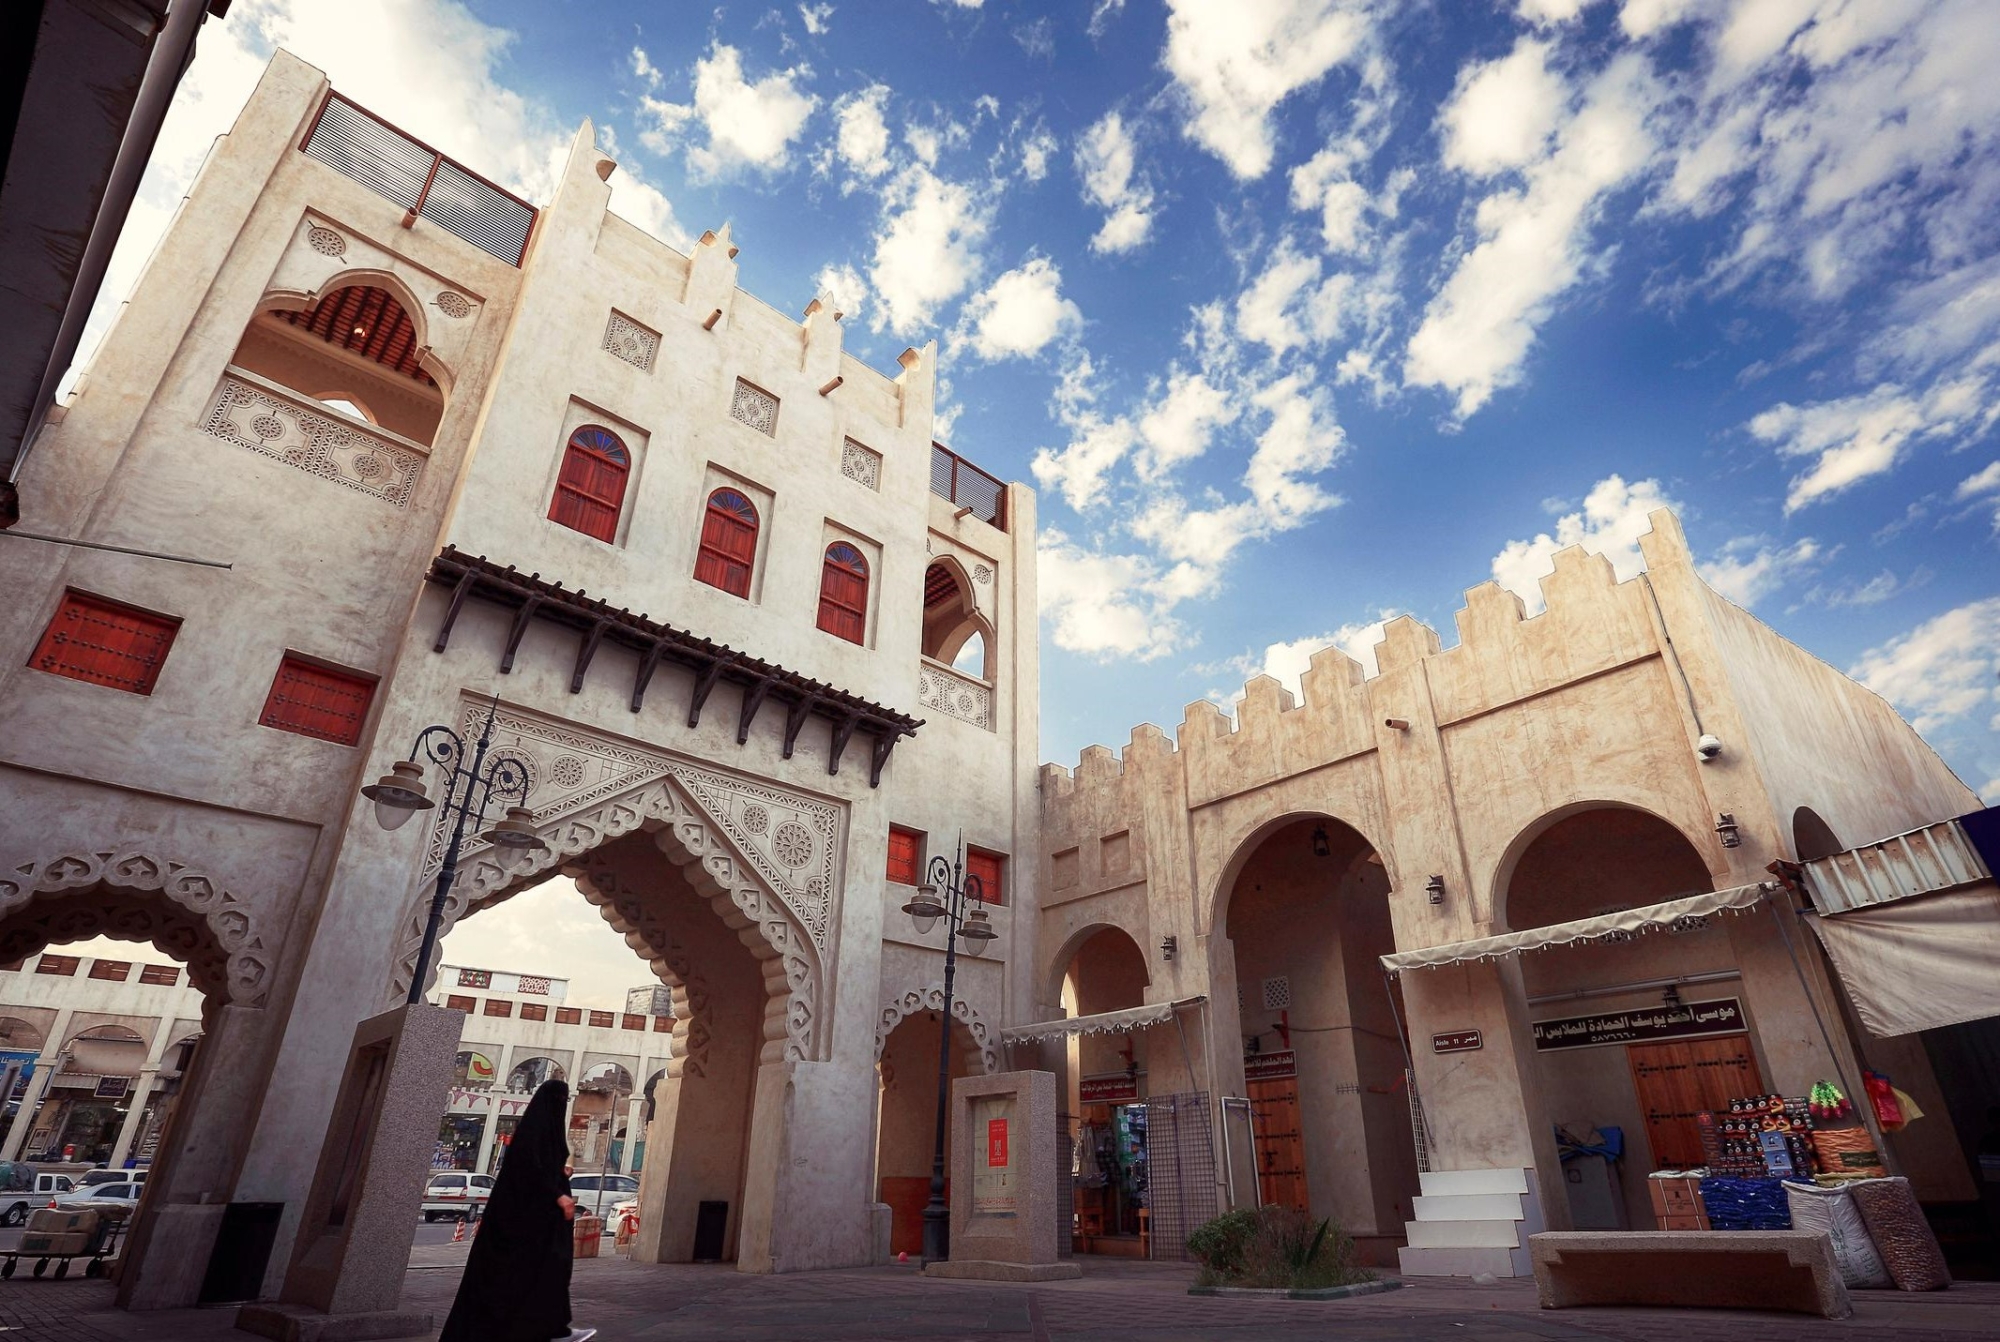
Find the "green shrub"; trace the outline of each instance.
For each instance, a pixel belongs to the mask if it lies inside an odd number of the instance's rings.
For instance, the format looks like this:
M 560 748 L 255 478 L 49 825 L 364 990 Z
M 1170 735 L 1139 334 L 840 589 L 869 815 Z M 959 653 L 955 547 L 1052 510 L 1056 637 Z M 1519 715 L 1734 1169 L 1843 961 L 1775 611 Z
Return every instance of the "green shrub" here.
M 1268 1207 L 1255 1211 L 1240 1210 L 1224 1214 L 1195 1229 L 1186 1244 L 1201 1264 L 1200 1284 L 1286 1289 L 1316 1289 L 1368 1280 L 1372 1275 L 1357 1266 L 1354 1242 L 1328 1218 L 1316 1218 L 1290 1208 Z

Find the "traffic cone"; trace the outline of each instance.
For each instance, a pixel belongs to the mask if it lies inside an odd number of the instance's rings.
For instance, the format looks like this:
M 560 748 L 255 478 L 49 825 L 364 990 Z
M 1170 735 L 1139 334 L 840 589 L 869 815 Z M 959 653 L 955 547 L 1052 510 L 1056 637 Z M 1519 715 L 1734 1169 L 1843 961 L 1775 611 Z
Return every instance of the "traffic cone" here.
M 456 1223 L 452 1240 L 453 1243 L 460 1243 L 464 1241 L 466 1222 L 462 1219 Z

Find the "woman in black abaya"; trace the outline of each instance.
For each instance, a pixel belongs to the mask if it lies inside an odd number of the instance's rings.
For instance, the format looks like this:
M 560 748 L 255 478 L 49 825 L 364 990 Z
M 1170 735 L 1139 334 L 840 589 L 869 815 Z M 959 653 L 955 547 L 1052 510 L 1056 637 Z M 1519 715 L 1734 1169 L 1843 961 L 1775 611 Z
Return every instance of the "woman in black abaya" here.
M 566 1173 L 568 1153 L 563 1123 L 569 1090 L 562 1080 L 548 1080 L 537 1090 L 515 1129 L 471 1248 L 458 1293 L 438 1342 L 542 1342 L 571 1336 L 569 1291 L 573 1258 L 572 1220 L 575 1208 Z

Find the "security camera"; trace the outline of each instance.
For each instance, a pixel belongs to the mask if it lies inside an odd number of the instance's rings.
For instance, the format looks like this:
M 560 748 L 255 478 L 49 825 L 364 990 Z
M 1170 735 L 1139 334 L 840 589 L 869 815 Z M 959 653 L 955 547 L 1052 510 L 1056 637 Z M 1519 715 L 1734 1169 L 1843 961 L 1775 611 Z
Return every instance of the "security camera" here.
M 1711 734 L 1703 734 L 1699 739 L 1696 745 L 1696 752 L 1700 760 L 1705 762 L 1714 759 L 1722 753 L 1724 746 L 1722 741 L 1717 737 Z

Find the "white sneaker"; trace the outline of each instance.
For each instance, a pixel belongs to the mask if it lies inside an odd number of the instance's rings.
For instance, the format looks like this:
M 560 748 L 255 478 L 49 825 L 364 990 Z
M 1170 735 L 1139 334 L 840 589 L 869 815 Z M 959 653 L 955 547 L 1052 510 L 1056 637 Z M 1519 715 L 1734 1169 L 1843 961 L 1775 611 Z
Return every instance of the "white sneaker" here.
M 596 1335 L 598 1330 L 594 1328 L 573 1328 L 561 1342 L 587 1342 Z

